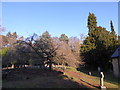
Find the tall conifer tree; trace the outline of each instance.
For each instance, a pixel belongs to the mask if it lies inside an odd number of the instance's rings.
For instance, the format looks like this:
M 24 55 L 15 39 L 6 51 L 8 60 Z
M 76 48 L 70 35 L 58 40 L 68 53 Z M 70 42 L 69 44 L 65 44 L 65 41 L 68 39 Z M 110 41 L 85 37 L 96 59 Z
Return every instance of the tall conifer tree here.
M 115 49 L 117 45 L 117 38 L 115 33 L 114 28 L 112 21 L 110 22 L 111 28 L 111 32 L 107 31 L 106 28 L 100 27 L 102 26 L 97 26 L 96 16 L 92 13 L 93 14 L 89 13 L 88 20 L 88 25 L 87 25 L 89 30 L 88 35 L 81 46 L 81 50 L 82 54 L 83 55 L 85 56 L 85 60 L 86 64 L 87 64 L 91 67 L 96 68 L 99 66 L 104 69 L 108 69 L 110 64 L 111 64 L 110 62 L 111 56 Z
M 97 26 L 97 20 L 95 15 L 93 14 L 95 13 L 89 13 L 88 19 L 88 23 L 87 26 L 89 30 L 89 32 L 93 30 L 95 30 L 95 29 Z
M 115 33 L 114 28 L 112 20 L 110 22 L 111 31 L 114 35 Z

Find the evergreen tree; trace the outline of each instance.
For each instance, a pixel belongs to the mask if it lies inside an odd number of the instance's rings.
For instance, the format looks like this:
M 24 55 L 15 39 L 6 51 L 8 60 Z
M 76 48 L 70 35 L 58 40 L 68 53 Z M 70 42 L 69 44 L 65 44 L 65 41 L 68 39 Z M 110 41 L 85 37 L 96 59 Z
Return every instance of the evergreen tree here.
M 113 44 L 117 42 L 114 42 L 117 40 L 117 36 L 115 32 L 112 20 L 110 21 L 111 33 L 111 37 L 113 40 L 114 41 Z
M 95 17 L 94 13 L 89 13 L 88 20 L 88 22 L 87 26 L 89 30 L 89 32 L 96 29 L 94 28 L 97 27 L 97 23 L 96 16 Z
M 16 32 L 14 32 L 13 35 L 16 39 L 18 36 Z
M 94 31 L 92 28 L 91 31 L 90 28 L 89 27 L 92 27 L 94 23 L 95 22 L 92 23 L 91 21 L 91 25 L 90 23 L 88 28 L 90 31 L 88 33 L 89 33 L 88 35 L 81 46 L 81 50 L 82 54 L 83 55 L 85 56 L 85 60 L 86 64 L 87 64 L 91 67 L 96 68 L 99 66 L 104 69 L 108 69 L 111 62 L 110 63 L 111 57 L 111 56 L 116 48 L 118 44 L 117 37 L 115 33 L 114 34 L 106 30 L 107 29 L 100 26 L 98 27 L 99 26 L 94 27 Z M 113 30 L 113 24 L 111 25 L 112 27 Z M 91 15 L 89 14 L 88 18 L 90 18 L 89 16 Z M 94 19 L 92 20 L 94 21 Z M 89 23 L 89 20 L 88 21 Z
M 65 34 L 61 34 L 61 37 L 58 39 L 61 41 L 63 41 L 67 43 L 68 44 L 69 39 Z
M 47 31 L 43 33 L 37 41 L 36 39 L 35 48 L 39 54 L 43 59 L 43 62 L 47 64 L 48 66 L 49 64 L 49 69 L 52 69 L 53 59 L 53 58 L 56 54 L 56 52 L 57 48 L 54 47 L 53 40 L 51 37 L 51 35 L 47 32 L 49 31 Z
M 120 46 L 120 36 L 118 34 L 118 42 Z
M 113 20 L 110 21 L 111 33 L 115 34 L 114 27 L 112 21 Z

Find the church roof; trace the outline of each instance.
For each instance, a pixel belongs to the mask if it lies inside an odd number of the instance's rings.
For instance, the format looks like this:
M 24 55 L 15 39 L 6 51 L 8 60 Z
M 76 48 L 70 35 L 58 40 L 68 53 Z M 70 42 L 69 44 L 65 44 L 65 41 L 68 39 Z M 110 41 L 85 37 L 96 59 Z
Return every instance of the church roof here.
M 120 50 L 120 45 L 112 55 L 112 56 L 110 57 L 115 58 L 120 56 L 119 52 Z

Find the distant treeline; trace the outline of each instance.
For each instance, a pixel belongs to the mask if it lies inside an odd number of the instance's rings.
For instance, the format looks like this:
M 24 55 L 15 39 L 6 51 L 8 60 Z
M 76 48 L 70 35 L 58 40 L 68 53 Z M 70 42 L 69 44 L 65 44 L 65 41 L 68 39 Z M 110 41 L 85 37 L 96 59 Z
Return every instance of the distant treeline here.
M 111 31 L 107 31 L 106 28 L 99 26 L 97 26 L 97 21 L 96 17 L 93 13 L 89 13 L 87 26 L 88 28 L 88 34 L 89 35 L 85 36 L 82 34 L 80 34 L 80 39 L 76 37 L 67 38 L 69 37 L 62 33 L 60 37 L 51 37 L 51 36 L 48 31 L 46 31 L 41 35 L 40 36 L 34 33 L 32 36 L 25 38 L 22 36 L 20 37 L 16 32 L 10 33 L 12 32 L 9 32 L 5 35 L 0 35 L 0 41 L 2 44 L 0 48 L 0 54 L 2 57 L 2 66 L 5 67 L 14 65 L 14 67 L 21 67 L 24 65 L 39 65 L 40 67 L 44 67 L 48 66 L 50 70 L 51 68 L 52 70 L 52 64 L 59 64 L 65 66 L 79 67 L 84 64 L 85 64 L 86 67 L 93 69 L 97 69 L 97 67 L 101 67 L 103 70 L 107 70 L 112 69 L 111 56 L 115 50 L 120 44 L 120 40 L 118 38 L 116 33 L 115 32 L 113 23 L 111 20 L 110 23 Z M 0 32 L 2 32 L 4 31 L 1 25 L 0 27 Z

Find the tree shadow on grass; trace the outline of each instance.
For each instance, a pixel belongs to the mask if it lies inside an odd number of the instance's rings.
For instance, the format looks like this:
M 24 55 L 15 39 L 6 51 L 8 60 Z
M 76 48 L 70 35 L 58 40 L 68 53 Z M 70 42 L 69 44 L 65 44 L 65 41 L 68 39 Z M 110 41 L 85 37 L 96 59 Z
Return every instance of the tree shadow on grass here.
M 77 70 L 84 73 L 88 75 L 90 75 L 90 72 L 92 76 L 100 77 L 100 75 L 97 70 L 91 70 L 88 68 L 83 67 L 81 68 L 77 68 Z
M 113 84 L 118 84 L 119 82 L 119 78 L 115 77 L 113 73 L 114 72 L 106 72 L 108 71 L 102 73 L 104 73 L 104 80 L 108 82 L 115 83 Z M 89 72 L 91 72 L 91 76 L 94 76 L 100 78 L 100 72 L 99 74 L 97 70 L 91 70 L 87 68 L 83 68 L 85 67 L 81 68 L 77 68 L 77 70 L 88 75 L 89 75 Z
M 85 81 L 81 79 L 80 78 L 81 81 L 93 87 L 100 89 L 100 87 L 98 86 L 96 86 Z
M 24 88 L 28 89 L 26 88 L 37 88 L 35 89 L 42 88 L 75 88 L 88 89 L 85 86 L 81 85 L 78 83 L 74 81 L 73 81 L 70 79 L 65 75 L 63 75 L 63 73 L 59 71 L 44 69 L 39 69 L 23 68 L 18 68 L 20 69 L 15 69 L 7 70 L 6 72 L 9 72 L 7 76 L 6 74 L 6 77 L 3 78 L 3 84 L 2 82 L 3 88 L 3 89 L 6 88 L 14 90 L 12 89 L 17 88 L 17 89 L 21 88 L 24 89 Z M 4 73 L 5 71 L 5 70 L 3 71 Z

